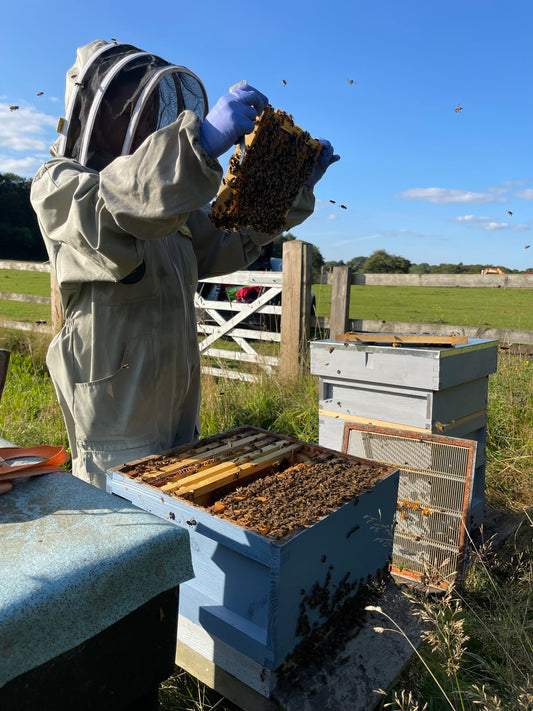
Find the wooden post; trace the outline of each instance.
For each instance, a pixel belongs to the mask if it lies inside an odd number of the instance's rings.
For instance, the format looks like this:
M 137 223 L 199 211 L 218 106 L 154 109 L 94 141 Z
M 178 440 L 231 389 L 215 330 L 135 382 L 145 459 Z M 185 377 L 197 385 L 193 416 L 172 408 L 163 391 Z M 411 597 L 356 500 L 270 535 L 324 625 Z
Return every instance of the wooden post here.
M 50 269 L 51 304 L 51 322 L 53 333 L 56 334 L 62 327 L 64 320 L 62 309 L 59 289 L 56 277 L 54 271 Z
M 335 336 L 346 332 L 349 315 L 351 276 L 351 269 L 348 267 L 333 267 L 332 291 L 330 321 L 330 338 L 335 338 Z
M 280 374 L 282 378 L 293 379 L 297 378 L 304 364 L 308 363 L 308 347 L 311 319 L 311 277 L 312 245 L 298 240 L 283 243 L 283 278 L 280 358 Z

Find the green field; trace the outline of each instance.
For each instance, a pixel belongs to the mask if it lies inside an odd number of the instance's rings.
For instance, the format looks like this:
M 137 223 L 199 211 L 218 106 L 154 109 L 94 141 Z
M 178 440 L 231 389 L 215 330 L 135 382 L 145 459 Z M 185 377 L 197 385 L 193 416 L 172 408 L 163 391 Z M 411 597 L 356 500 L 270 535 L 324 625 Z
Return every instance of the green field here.
M 416 323 L 450 324 L 456 326 L 481 327 L 533 331 L 533 291 L 529 289 L 426 287 L 352 286 L 349 317 L 353 319 L 380 320 Z M 44 296 L 50 296 L 49 274 L 45 272 L 30 272 L 10 270 L 0 270 L 0 292 L 6 292 Z M 0 317 L 23 321 L 49 320 L 49 308 L 45 305 L 0 300 Z M 331 308 L 331 285 L 313 285 L 318 316 L 329 317 Z
M 50 276 L 48 272 L 27 271 L 19 270 L 0 270 L 0 292 L 26 294 L 40 296 L 50 296 Z
M 533 330 L 533 291 L 528 289 L 475 288 L 380 286 L 351 286 L 351 293 L 349 317 L 353 319 L 383 320 L 413 323 L 439 323 L 458 326 L 487 327 L 504 329 Z M 331 286 L 323 285 L 314 285 L 318 316 L 329 316 L 331 308 Z

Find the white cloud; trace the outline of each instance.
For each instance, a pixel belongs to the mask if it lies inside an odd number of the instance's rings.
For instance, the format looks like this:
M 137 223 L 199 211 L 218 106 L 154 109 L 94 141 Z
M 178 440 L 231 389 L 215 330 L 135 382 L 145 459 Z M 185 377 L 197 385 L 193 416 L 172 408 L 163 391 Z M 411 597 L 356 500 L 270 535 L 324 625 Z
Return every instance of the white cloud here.
M 326 219 L 331 221 L 335 221 L 339 219 L 339 215 L 329 214 Z
M 33 176 L 44 162 L 50 159 L 50 155 L 36 156 L 29 156 L 22 158 L 16 158 L 3 155 L 0 155 L 0 173 L 13 173 L 20 176 L 25 177 Z
M 491 231 L 501 229 L 507 229 L 510 227 L 509 223 L 503 222 L 498 222 L 492 221 L 480 225 L 481 229 L 483 229 L 487 231 Z
M 482 221 L 487 221 L 493 219 L 489 217 L 483 216 L 467 215 L 459 216 L 451 221 L 459 222 L 476 223 Z
M 437 204 L 452 204 L 456 203 L 465 204 L 480 204 L 506 201 L 505 198 L 500 198 L 491 193 L 478 193 L 455 189 L 450 189 L 434 187 L 428 188 L 413 188 L 397 193 L 395 196 L 405 200 L 422 200 Z
M 533 189 L 526 189 L 517 193 L 516 192 L 516 197 L 518 197 L 527 200 L 533 200 Z
M 482 229 L 486 231 L 490 231 L 502 229 L 509 229 L 513 231 L 521 231 L 531 229 L 526 225 L 522 224 L 512 225 L 508 222 L 501 222 L 497 220 L 497 218 L 485 216 L 463 215 L 453 219 L 452 222 L 466 223 L 469 227 Z
M 32 107 L 22 107 L 17 110 L 10 110 L 9 104 L 0 104 L 0 148 L 18 152 L 26 152 L 45 151 L 50 143 L 50 136 L 57 123 L 57 119 L 37 111 Z

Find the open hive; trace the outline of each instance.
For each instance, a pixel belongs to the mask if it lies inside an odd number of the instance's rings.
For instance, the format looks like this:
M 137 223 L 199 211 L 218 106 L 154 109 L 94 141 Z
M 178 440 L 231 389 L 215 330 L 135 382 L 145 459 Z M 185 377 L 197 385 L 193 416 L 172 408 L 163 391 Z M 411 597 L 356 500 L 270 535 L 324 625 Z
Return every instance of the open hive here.
M 153 487 L 167 495 L 184 499 L 192 503 L 209 509 L 210 513 L 251 529 L 270 538 L 279 539 L 312 525 L 317 521 L 369 489 L 382 478 L 386 469 L 383 465 L 330 451 L 266 431 L 244 427 L 192 447 L 158 455 L 122 467 L 118 470 L 136 481 Z
M 246 150 L 243 158 L 240 145 L 229 161 L 229 167 L 219 192 L 212 206 L 211 217 L 217 227 L 226 231 L 248 227 L 260 232 L 274 235 L 283 231 L 286 216 L 299 191 L 306 181 L 322 148 L 322 144 L 296 125 L 290 115 L 269 105 L 257 120 L 254 131 L 245 137 Z
M 117 467 L 107 472 L 107 490 L 130 501 L 137 506 L 188 530 L 195 577 L 180 586 L 177 664 L 194 673 L 194 658 L 217 665 L 264 696 L 270 696 L 274 677 L 273 673 L 302 642 L 307 642 L 331 620 L 343 621 L 343 607 L 350 604 L 369 582 L 388 569 L 392 548 L 392 532 L 398 489 L 398 469 L 250 426 L 246 426 Z

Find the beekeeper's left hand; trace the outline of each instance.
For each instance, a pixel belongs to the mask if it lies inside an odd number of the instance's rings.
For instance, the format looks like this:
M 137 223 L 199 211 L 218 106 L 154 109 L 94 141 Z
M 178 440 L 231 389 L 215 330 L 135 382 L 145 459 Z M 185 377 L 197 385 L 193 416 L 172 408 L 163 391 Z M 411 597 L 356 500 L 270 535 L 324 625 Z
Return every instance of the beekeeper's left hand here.
M 309 187 L 313 187 L 324 175 L 330 165 L 340 160 L 340 155 L 334 154 L 334 150 L 332 144 L 324 138 L 318 137 L 318 140 L 322 143 L 323 147 L 319 154 L 311 173 L 305 184 Z

